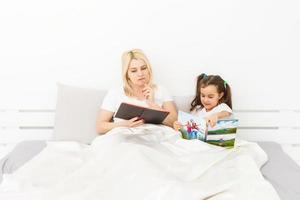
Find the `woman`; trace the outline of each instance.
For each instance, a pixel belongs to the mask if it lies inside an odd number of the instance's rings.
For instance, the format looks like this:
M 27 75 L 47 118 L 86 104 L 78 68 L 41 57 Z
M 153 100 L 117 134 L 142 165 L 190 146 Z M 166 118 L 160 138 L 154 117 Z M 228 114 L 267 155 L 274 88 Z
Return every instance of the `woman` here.
M 163 87 L 153 84 L 151 66 L 145 54 L 140 49 L 134 49 L 124 53 L 122 57 L 122 70 L 123 82 L 124 84 L 122 88 L 110 90 L 104 99 L 101 108 L 97 121 L 97 132 L 103 134 L 104 134 L 116 127 L 135 127 L 143 124 L 144 122 L 136 117 L 129 120 L 113 119 L 116 112 L 121 103 L 124 102 L 154 109 L 167 111 L 170 113 L 163 122 L 164 125 L 171 126 L 177 117 L 177 114 L 175 106 L 171 97 Z

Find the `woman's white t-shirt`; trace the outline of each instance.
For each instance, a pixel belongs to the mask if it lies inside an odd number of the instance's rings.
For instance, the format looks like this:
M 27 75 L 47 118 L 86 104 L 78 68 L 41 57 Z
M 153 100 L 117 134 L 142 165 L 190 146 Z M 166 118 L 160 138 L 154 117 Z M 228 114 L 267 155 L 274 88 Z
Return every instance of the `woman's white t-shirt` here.
M 197 106 L 196 109 L 194 109 L 191 113 L 196 116 L 198 117 L 205 118 L 213 114 L 218 113 L 224 111 L 231 113 L 233 113 L 232 109 L 226 104 L 224 103 L 222 103 L 218 105 L 211 110 L 210 111 L 206 111 L 206 109 L 204 108 L 199 107 L 201 106 Z
M 132 97 L 128 97 L 125 93 L 123 87 L 119 87 L 121 88 L 117 88 L 109 90 L 104 99 L 101 106 L 101 109 L 106 110 L 112 112 L 116 114 L 116 112 L 118 109 L 121 103 L 127 103 L 145 107 L 149 107 L 145 100 L 139 100 L 136 98 Z M 165 88 L 161 86 L 157 86 L 154 90 L 154 100 L 157 105 L 162 106 L 164 102 L 171 101 L 173 101 L 172 97 L 169 94 Z

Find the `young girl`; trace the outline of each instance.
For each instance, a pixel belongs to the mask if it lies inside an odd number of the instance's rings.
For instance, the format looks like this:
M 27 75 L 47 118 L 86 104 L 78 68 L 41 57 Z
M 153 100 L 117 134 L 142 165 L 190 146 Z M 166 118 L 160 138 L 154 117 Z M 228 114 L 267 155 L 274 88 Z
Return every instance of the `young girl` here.
M 207 75 L 203 73 L 197 77 L 197 82 L 196 93 L 195 97 L 191 103 L 190 111 L 193 115 L 204 118 L 206 119 L 206 123 L 213 127 L 219 119 L 229 117 L 232 115 L 232 108 L 231 91 L 230 87 L 227 82 L 222 79 L 219 75 Z M 173 125 L 174 129 L 177 130 L 183 126 L 176 120 Z

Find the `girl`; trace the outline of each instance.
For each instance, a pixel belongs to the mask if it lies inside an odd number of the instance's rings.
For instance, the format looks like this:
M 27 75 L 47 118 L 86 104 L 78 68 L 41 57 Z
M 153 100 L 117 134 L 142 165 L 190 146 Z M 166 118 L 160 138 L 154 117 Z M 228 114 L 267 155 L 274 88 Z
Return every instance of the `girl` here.
M 206 123 L 213 127 L 220 118 L 224 118 L 232 116 L 232 108 L 231 91 L 230 87 L 227 82 L 222 79 L 219 75 L 207 75 L 203 73 L 197 77 L 197 82 L 196 93 L 195 97 L 191 103 L 190 112 L 196 116 L 201 117 L 206 119 Z M 173 125 L 174 129 L 177 130 L 183 126 L 176 120 Z

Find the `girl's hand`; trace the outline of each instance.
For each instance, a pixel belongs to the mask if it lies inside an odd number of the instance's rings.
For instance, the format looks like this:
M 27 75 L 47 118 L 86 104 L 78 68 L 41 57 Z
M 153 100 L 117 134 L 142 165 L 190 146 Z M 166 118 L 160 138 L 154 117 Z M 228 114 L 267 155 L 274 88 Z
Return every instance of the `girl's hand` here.
M 129 120 L 125 120 L 118 122 L 119 124 L 119 126 L 128 127 L 136 127 L 141 125 L 144 124 L 144 120 L 143 119 L 139 119 L 139 117 L 135 117 Z
M 180 122 L 176 121 L 174 121 L 173 126 L 173 128 L 177 131 L 182 128 L 182 124 Z
M 206 124 L 212 126 L 210 127 L 214 127 L 216 124 L 218 120 L 218 116 L 217 113 L 215 114 L 213 114 L 208 117 L 205 118 L 206 122 Z

